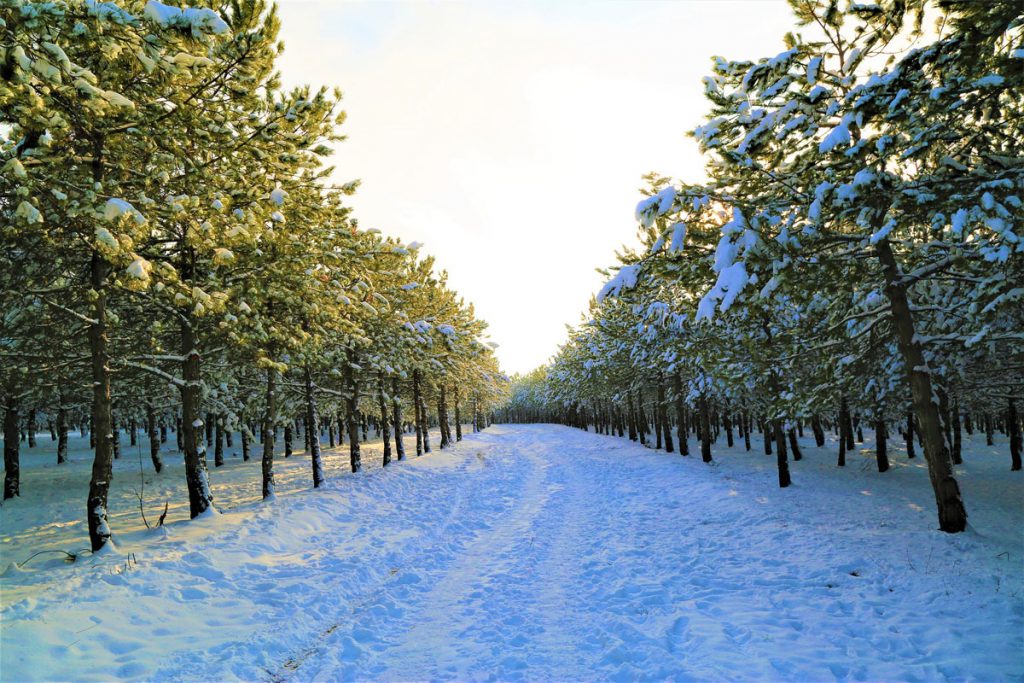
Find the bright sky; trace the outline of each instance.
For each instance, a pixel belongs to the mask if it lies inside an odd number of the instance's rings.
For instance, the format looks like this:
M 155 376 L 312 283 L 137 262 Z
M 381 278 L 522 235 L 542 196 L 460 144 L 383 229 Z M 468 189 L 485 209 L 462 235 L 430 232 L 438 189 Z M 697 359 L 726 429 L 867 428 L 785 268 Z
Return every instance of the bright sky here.
M 285 53 L 281 66 L 285 84 L 337 85 L 344 91 L 348 139 L 335 154 L 337 180 L 362 179 L 362 186 L 352 201 L 361 226 L 423 243 L 449 273 L 449 284 L 475 306 L 477 315 L 487 321 L 505 372 L 525 372 L 545 362 L 565 339 L 565 324 L 576 324 L 603 279 L 594 269 L 614 264 L 617 247 L 635 243 L 634 211 L 644 173 L 652 171 L 695 182 L 704 178 L 699 151 L 685 133 L 698 125 L 706 108 L 701 78 L 710 72 L 711 55 L 748 59 L 774 55 L 783 50 L 782 35 L 793 28 L 791 14 L 782 0 L 695 0 L 671 2 L 370 2 L 282 0 L 280 10 Z

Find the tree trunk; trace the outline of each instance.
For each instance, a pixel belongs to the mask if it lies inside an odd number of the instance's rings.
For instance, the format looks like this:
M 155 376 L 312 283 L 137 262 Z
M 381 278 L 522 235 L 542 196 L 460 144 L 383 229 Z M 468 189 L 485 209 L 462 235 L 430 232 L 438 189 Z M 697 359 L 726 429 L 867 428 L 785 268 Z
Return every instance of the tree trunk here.
M 115 460 L 120 458 L 120 428 L 117 419 L 117 414 L 111 411 L 111 438 L 113 457 Z
M 304 370 L 306 409 L 305 421 L 308 437 L 313 483 L 314 488 L 320 487 L 325 480 L 320 448 L 318 415 L 316 409 L 316 396 L 310 368 L 306 366 Z
M 461 418 L 460 407 L 460 395 L 458 385 L 457 383 L 454 387 L 454 411 L 455 417 L 456 439 L 457 443 L 462 440 Z
M 92 289 L 96 294 L 93 301 L 92 319 L 88 332 L 91 359 L 93 391 L 91 417 L 91 433 L 95 441 L 95 452 L 87 502 L 87 515 L 91 549 L 95 552 L 100 550 L 109 540 L 111 533 L 108 523 L 107 510 L 109 489 L 112 476 L 113 454 L 111 416 L 111 392 L 108 347 L 106 280 L 110 269 L 99 253 L 93 251 L 90 272 Z
M 9 395 L 4 406 L 4 461 L 5 473 L 3 499 L 6 500 L 20 495 L 20 460 L 19 420 L 16 398 Z
M 451 442 L 449 431 L 446 398 L 446 388 L 444 382 L 440 382 L 438 397 L 438 416 L 440 431 L 440 449 L 443 450 L 450 446 Z
M 65 397 L 63 391 L 58 392 L 58 407 L 56 419 L 57 445 L 57 463 L 62 464 L 67 462 L 68 443 L 68 435 L 67 412 L 65 405 Z
M 780 488 L 785 488 L 791 485 L 791 478 L 788 464 L 788 460 L 786 446 L 786 438 L 782 420 L 777 418 L 772 422 L 775 441 L 778 475 L 778 479 Z
M 790 450 L 792 453 L 794 461 L 800 461 L 802 458 L 802 453 L 799 447 L 797 436 L 796 429 L 791 427 L 788 431 L 788 438 Z
M 842 395 L 841 399 L 838 419 L 839 433 L 839 450 L 837 462 L 837 466 L 842 467 L 846 466 L 846 452 L 851 449 L 847 445 L 852 443 L 852 436 L 850 432 L 852 429 L 852 423 L 849 418 L 849 411 L 846 397 Z
M 627 392 L 628 427 L 629 437 L 630 440 L 636 442 L 638 438 L 637 418 L 634 404 L 632 394 L 631 392 Z
M 959 398 L 954 399 L 951 411 L 952 447 L 952 458 L 954 464 L 962 464 L 962 428 L 960 416 Z
M 855 447 L 855 437 L 851 411 L 850 411 L 844 395 L 843 402 L 845 409 L 844 415 L 845 425 L 846 442 L 845 446 L 847 451 L 852 451 Z
M 887 453 L 887 428 L 884 420 L 879 414 L 874 421 L 874 426 L 876 445 L 876 459 L 879 473 L 886 472 L 890 467 L 890 465 Z
M 29 411 L 27 420 L 28 442 L 28 447 L 31 449 L 36 447 L 36 434 L 38 427 L 36 417 L 36 409 L 32 407 Z
M 646 414 L 643 409 L 643 396 L 641 391 L 640 395 L 636 402 L 637 406 L 638 434 L 639 442 L 643 445 L 647 445 L 647 429 L 648 427 Z
M 289 458 L 293 453 L 293 430 L 292 421 L 288 420 L 285 425 L 283 430 L 284 448 L 284 457 Z
M 353 365 L 355 361 L 354 355 L 349 351 L 345 372 L 345 382 L 347 394 L 346 401 L 346 416 L 350 442 L 350 466 L 353 473 L 361 471 L 361 460 L 358 418 L 357 412 L 359 387 L 354 374 Z
M 262 423 L 262 497 L 266 499 L 275 495 L 274 457 L 274 438 L 277 419 L 276 382 L 276 370 L 268 368 L 266 390 L 265 411 Z
M 423 446 L 423 442 L 424 426 L 422 422 L 422 414 L 420 409 L 421 401 L 419 374 L 419 370 L 413 370 L 413 401 L 414 423 L 416 434 L 416 455 L 420 456 L 424 453 Z
M 935 392 L 939 399 L 938 410 L 939 418 L 944 440 L 947 456 L 952 459 L 953 455 L 952 413 L 949 405 L 948 394 L 942 386 L 933 385 Z
M 1024 441 L 1024 436 L 1022 433 L 1021 425 L 1014 399 L 1010 398 L 1008 403 L 1007 416 L 1007 426 L 1009 438 L 1011 455 L 1011 471 L 1020 471 L 1022 468 L 1022 441 Z
M 251 459 L 249 431 L 249 425 L 243 422 L 239 427 L 243 462 L 247 462 Z
M 817 415 L 813 415 L 811 419 L 811 426 L 815 441 L 816 446 L 820 448 L 825 445 L 825 439 L 824 430 L 822 429 L 820 417 Z
M 658 399 L 659 395 L 659 391 L 655 390 L 654 403 L 651 416 L 653 423 L 653 428 L 655 435 L 655 447 L 658 451 L 662 449 L 662 428 L 660 420 L 661 416 L 661 407 Z M 660 391 L 660 386 L 658 388 Z
M 221 467 L 224 463 L 224 420 L 223 415 L 217 414 L 214 418 L 215 422 L 214 429 L 215 467 Z
M 190 505 L 190 517 L 194 518 L 210 509 L 213 503 L 212 492 L 210 488 L 206 455 L 206 447 L 202 445 L 204 424 L 199 415 L 200 391 L 200 357 L 196 345 L 191 316 L 187 316 L 180 324 L 182 352 L 185 357 L 183 364 L 183 372 L 184 384 L 181 389 L 182 407 L 182 438 L 184 449 L 185 472 Z M 192 277 L 190 273 L 184 279 Z
M 431 449 L 429 439 L 429 429 L 428 414 L 426 406 L 426 400 L 423 392 L 421 390 L 419 401 L 419 408 L 423 440 L 423 453 L 430 453 Z
M 908 459 L 913 459 L 916 457 L 914 440 L 915 427 L 914 422 L 914 415 L 912 411 L 908 411 L 906 418 L 906 435 L 905 433 L 907 455 Z
M 403 437 L 401 410 L 401 404 L 397 378 L 392 378 L 392 400 L 395 447 L 395 452 L 397 460 L 404 460 L 405 456 L 405 451 Z
M 151 403 L 146 402 L 146 428 L 149 441 L 150 456 L 155 470 L 158 475 L 162 470 L 163 464 L 160 455 L 160 444 L 157 429 L 155 412 Z
M 764 450 L 765 455 L 772 455 L 773 451 L 772 445 L 773 435 L 773 431 L 769 423 L 766 418 L 762 423 L 762 430 Z
M 388 420 L 388 414 L 387 403 L 385 393 L 385 386 L 383 376 L 379 379 L 379 387 L 378 395 L 379 399 L 380 423 L 379 421 L 383 443 L 383 456 L 382 465 L 387 466 L 391 461 L 391 450 Z
M 689 451 L 686 424 L 685 406 L 683 397 L 681 377 L 677 371 L 673 379 L 674 404 L 676 416 L 677 440 L 680 454 L 684 456 L 689 456 Z
M 953 476 L 952 465 L 943 453 L 941 428 L 937 408 L 932 401 L 932 385 L 930 371 L 926 364 L 922 347 L 917 337 L 906 289 L 894 255 L 888 241 L 884 239 L 877 243 L 876 248 L 886 281 L 886 293 L 889 301 L 898 343 L 911 386 L 915 411 L 924 443 L 924 452 L 935 497 L 941 531 L 953 533 L 965 531 L 967 522 L 967 514 L 962 501 L 958 484 Z
M 700 409 L 701 447 L 702 460 L 706 463 L 712 462 L 711 441 L 711 424 L 710 411 L 707 399 L 703 394 L 699 399 Z
M 662 439 L 666 453 L 674 453 L 674 448 L 671 432 L 671 426 L 668 419 L 668 413 L 664 380 L 659 378 L 658 393 L 659 404 L 658 408 L 663 435 Z

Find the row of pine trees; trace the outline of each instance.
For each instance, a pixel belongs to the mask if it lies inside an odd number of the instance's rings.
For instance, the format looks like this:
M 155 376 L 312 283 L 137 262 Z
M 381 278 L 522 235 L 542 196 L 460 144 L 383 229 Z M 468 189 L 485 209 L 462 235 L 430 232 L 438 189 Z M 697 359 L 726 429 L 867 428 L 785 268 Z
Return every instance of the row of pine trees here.
M 452 416 L 458 430 L 467 411 L 476 426 L 507 390 L 484 327 L 419 247 L 359 226 L 345 202 L 358 183 L 335 184 L 326 159 L 341 140 L 340 91 L 283 88 L 274 65 L 282 50 L 276 11 L 262 0 L 201 1 L 180 8 L 153 0 L 0 0 L 0 231 L 0 394 L 4 415 L 5 499 L 19 494 L 19 431 L 52 422 L 59 460 L 66 458 L 68 430 L 75 424 L 88 430 L 95 453 L 85 511 L 93 551 L 109 542 L 108 497 L 121 429 L 149 433 L 154 468 L 160 469 L 159 443 L 171 428 L 183 454 L 191 516 L 213 508 L 206 451 L 207 440 L 221 463 L 221 439 L 238 432 L 243 451 L 260 442 L 264 497 L 274 493 L 275 433 L 289 441 L 297 418 L 312 437 L 329 430 L 329 441 L 348 433 L 352 471 L 360 470 L 359 428 L 371 418 L 387 443 L 394 428 L 397 457 L 403 457 L 402 425 L 413 425 L 423 449 L 430 421 L 442 426 L 441 447 L 449 445 Z M 308 438 L 313 487 L 325 481 L 318 438 Z
M 1019 406 L 1024 377 L 1024 233 L 1024 27 L 1019 1 L 893 0 L 850 4 L 829 0 L 791 0 L 796 23 L 781 54 L 751 62 L 716 57 L 703 85 L 711 114 L 692 134 L 706 156 L 708 182 L 690 185 L 652 174 L 636 212 L 641 248 L 623 249 L 606 285 L 548 367 L 517 380 L 503 419 L 552 420 L 645 438 L 651 424 L 659 447 L 672 448 L 671 425 L 685 455 L 687 434 L 697 434 L 706 461 L 717 433 L 744 438 L 761 431 L 766 452 L 776 451 L 780 487 L 791 483 L 788 454 L 800 460 L 797 436 L 809 427 L 820 446 L 829 425 L 838 430 L 840 467 L 864 424 L 876 431 L 878 470 L 888 470 L 887 434 L 899 431 L 912 458 L 917 444 L 928 466 L 941 530 L 963 532 L 968 518 L 953 467 L 961 459 L 961 433 L 980 426 L 992 444 L 995 429 L 1008 435 L 1011 470 L 1020 471 L 1022 443 Z

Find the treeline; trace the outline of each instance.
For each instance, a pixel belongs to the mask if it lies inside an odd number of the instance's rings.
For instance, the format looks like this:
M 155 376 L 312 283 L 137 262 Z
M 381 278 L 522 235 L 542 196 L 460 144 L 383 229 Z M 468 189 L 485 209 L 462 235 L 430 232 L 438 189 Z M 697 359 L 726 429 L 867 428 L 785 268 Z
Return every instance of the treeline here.
M 0 0 L 0 208 L 3 236 L 0 263 L 0 386 L 4 415 L 5 499 L 19 495 L 19 430 L 33 440 L 37 424 L 52 424 L 58 462 L 65 461 L 69 428 L 88 430 L 96 454 L 85 508 L 93 551 L 110 541 L 106 504 L 121 431 L 149 433 L 153 468 L 161 470 L 159 445 L 172 429 L 183 454 L 192 517 L 213 508 L 205 444 L 214 445 L 216 466 L 223 462 L 222 442 L 238 432 L 244 456 L 260 441 L 264 498 L 274 494 L 274 436 L 283 432 L 286 450 L 298 425 L 307 436 L 313 487 L 325 481 L 317 436 L 349 437 L 351 470 L 360 470 L 359 429 L 370 419 L 384 437 L 384 465 L 391 461 L 390 428 L 414 424 L 418 450 L 429 450 L 428 423 L 440 425 L 442 449 L 453 441 L 449 425 L 454 417 L 457 440 L 467 415 L 476 426 L 508 390 L 480 321 L 415 245 L 360 228 L 344 201 L 357 184 L 333 185 L 326 160 L 341 137 L 340 91 L 282 88 L 273 64 L 281 51 L 276 11 L 261 0 L 199 3 L 181 8 L 150 0 L 35 2 Z M 403 458 L 402 429 L 394 429 L 395 456 Z
M 952 465 L 960 461 L 961 430 L 1008 433 L 1011 470 L 1021 470 L 1020 392 L 1024 382 L 1024 204 L 1024 27 L 1018 2 L 893 1 L 870 4 L 792 1 L 797 26 L 785 36 L 786 52 L 754 62 L 716 58 L 704 84 L 712 114 L 692 133 L 707 156 L 708 183 L 693 185 L 648 175 L 647 198 L 637 206 L 641 249 L 623 251 L 609 281 L 547 369 L 518 380 L 502 416 L 511 420 L 549 420 L 646 437 L 646 426 L 653 425 L 657 445 L 672 448 L 672 427 L 684 453 L 689 432 L 698 435 L 705 461 L 718 431 L 748 439 L 757 430 L 768 436 L 763 448 L 776 451 L 780 487 L 790 484 L 789 457 L 801 458 L 795 434 L 808 427 L 821 445 L 829 425 L 839 430 L 839 467 L 864 424 L 876 430 L 879 471 L 887 470 L 886 435 L 897 428 L 914 458 L 916 442 L 927 462 L 942 531 L 964 531 L 967 517 Z

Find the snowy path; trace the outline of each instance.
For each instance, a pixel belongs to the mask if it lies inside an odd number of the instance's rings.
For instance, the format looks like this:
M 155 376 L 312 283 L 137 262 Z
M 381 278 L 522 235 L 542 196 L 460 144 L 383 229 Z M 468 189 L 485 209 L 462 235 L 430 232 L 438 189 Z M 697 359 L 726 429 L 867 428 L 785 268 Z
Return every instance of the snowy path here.
M 1020 680 L 1024 675 L 1024 589 L 1021 476 L 1010 477 L 1003 454 L 969 453 L 962 473 L 973 529 L 964 535 L 934 533 L 930 497 L 921 463 L 904 461 L 884 476 L 862 468 L 859 454 L 844 473 L 834 470 L 831 450 L 805 446 L 805 461 L 793 464 L 796 486 L 786 492 L 775 488 L 771 457 L 719 450 L 717 466 L 645 449 L 624 441 L 554 426 L 496 426 L 451 450 L 356 476 L 333 476 L 326 491 L 294 493 L 268 505 L 244 505 L 218 517 L 173 525 L 166 534 L 132 539 L 138 565 L 123 573 L 111 569 L 119 559 L 54 571 L 46 578 L 17 573 L 3 577 L 3 589 L 46 588 L 3 607 L 3 680 L 141 678 L 168 680 L 502 679 L 668 679 L 933 680 L 939 679 Z

